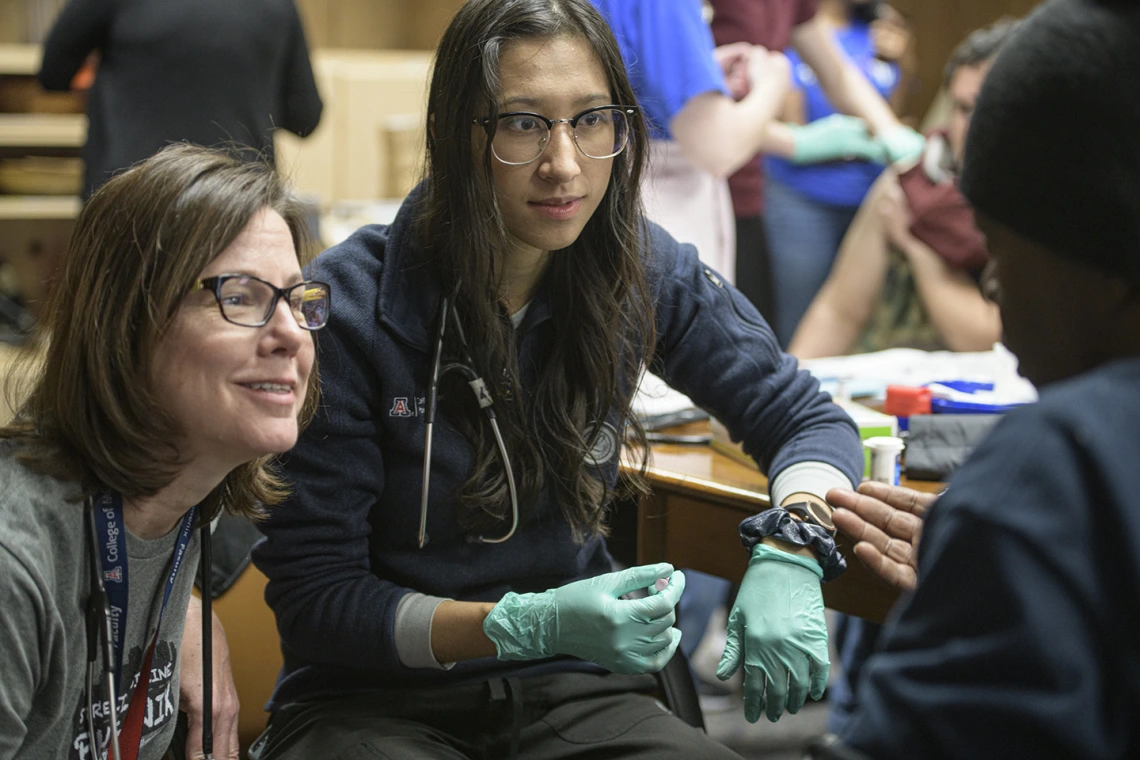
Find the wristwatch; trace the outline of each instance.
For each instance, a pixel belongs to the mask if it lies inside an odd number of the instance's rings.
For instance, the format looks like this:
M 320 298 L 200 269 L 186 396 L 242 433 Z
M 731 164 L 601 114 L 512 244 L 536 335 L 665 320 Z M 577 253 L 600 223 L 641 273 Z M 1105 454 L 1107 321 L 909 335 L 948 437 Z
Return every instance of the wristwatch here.
M 822 527 L 833 537 L 837 534 L 829 509 L 815 501 L 806 500 L 782 505 L 787 512 L 804 522 Z

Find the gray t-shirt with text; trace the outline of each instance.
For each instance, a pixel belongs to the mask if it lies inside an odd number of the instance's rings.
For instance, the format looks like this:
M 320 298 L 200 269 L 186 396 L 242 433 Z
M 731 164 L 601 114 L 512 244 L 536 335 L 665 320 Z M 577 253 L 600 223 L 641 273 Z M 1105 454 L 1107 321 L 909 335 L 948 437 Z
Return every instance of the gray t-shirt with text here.
M 35 473 L 17 462 L 11 442 L 0 442 L 0 760 L 87 760 L 92 757 L 87 736 L 85 683 L 87 648 L 84 610 L 88 599 L 90 551 L 82 502 L 74 502 L 75 486 Z M 199 540 L 195 531 L 165 612 L 153 658 L 144 711 L 140 760 L 159 760 L 167 749 L 175 727 L 179 688 L 178 658 L 186 612 L 199 555 Z M 120 724 L 126 713 L 144 655 L 154 633 L 178 529 L 161 538 L 143 541 L 126 531 L 130 593 L 123 651 L 122 693 L 118 695 Z M 101 746 L 106 742 L 108 728 L 104 687 L 100 674 L 95 687 L 95 723 Z M 99 656 L 98 672 L 105 670 Z

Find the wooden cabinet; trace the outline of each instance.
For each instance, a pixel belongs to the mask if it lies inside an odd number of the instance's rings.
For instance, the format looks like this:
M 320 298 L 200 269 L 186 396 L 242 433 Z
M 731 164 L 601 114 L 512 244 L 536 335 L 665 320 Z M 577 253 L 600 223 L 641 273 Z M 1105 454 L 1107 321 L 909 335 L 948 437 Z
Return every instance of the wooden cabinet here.
M 922 117 L 931 106 L 942 85 L 943 69 L 952 51 L 974 30 L 990 24 L 1003 16 L 1023 17 L 1040 4 L 1040 0 L 907 0 L 888 0 L 890 4 L 905 14 L 913 25 L 918 57 L 917 90 L 908 97 L 904 112 Z
M 0 44 L 0 294 L 17 299 L 35 314 L 41 306 L 57 266 L 64 253 L 80 204 L 78 192 L 83 177 L 79 154 L 87 136 L 82 96 L 43 93 L 33 79 L 39 68 L 41 54 L 39 45 Z
M 78 212 L 79 152 L 86 140 L 86 116 L 81 113 L 58 112 L 82 110 L 82 97 L 42 93 L 32 81 L 40 63 L 40 47 L 33 45 L 0 45 L 0 176 L 0 220 L 19 219 L 72 219 Z M 60 179 L 48 173 L 39 183 L 33 174 L 21 179 L 19 172 L 25 169 L 11 161 L 27 156 L 64 157 L 74 159 L 69 169 L 75 173 L 75 189 L 63 195 L 58 192 Z M 16 108 L 36 108 L 42 104 L 49 106 L 52 112 L 11 112 Z M 38 187 L 50 192 L 30 192 Z
M 291 178 L 297 189 L 327 205 L 338 202 L 402 197 L 408 190 L 424 148 L 423 119 L 431 57 L 426 51 L 355 51 L 326 49 L 313 52 L 313 65 L 324 106 L 321 125 L 304 141 L 280 130 L 275 137 L 279 167 Z
M 297 0 L 311 48 L 382 49 L 405 50 L 434 50 L 452 14 L 463 4 L 462 0 L 342 0 Z

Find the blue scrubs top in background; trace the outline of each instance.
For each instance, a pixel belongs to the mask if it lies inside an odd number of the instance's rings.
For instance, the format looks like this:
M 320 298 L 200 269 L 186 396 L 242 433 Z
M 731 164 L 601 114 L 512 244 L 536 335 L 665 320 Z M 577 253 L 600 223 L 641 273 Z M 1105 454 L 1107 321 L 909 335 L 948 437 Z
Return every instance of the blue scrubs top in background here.
M 729 95 L 722 71 L 713 56 L 714 44 L 711 31 L 702 19 L 700 0 L 591 0 L 609 23 L 617 39 L 634 90 L 654 138 L 673 139 L 667 125 L 691 98 L 707 91 L 717 91 Z
M 836 206 L 855 207 L 860 205 L 865 195 L 884 168 L 878 164 L 862 161 L 831 162 L 812 165 L 798 165 L 777 157 L 767 157 L 766 162 L 770 178 L 797 191 L 811 200 Z M 901 75 L 897 64 L 884 62 L 876 58 L 869 25 L 855 22 L 836 31 L 835 39 L 856 67 L 884 99 L 888 99 L 900 83 Z M 805 116 L 808 123 L 838 112 L 828 100 L 813 71 L 791 49 L 786 52 L 791 65 L 794 87 L 803 91 L 805 98 Z

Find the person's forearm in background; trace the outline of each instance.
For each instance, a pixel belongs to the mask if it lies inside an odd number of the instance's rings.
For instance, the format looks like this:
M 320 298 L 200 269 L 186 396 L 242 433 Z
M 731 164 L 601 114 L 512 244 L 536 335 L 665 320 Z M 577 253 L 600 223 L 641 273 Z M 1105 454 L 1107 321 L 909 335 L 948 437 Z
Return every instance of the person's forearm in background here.
M 1001 325 L 998 307 L 984 298 L 979 288 L 966 273 L 954 269 L 932 249 L 920 240 L 911 236 L 908 240 L 897 241 L 907 258 L 915 279 L 916 288 L 930 318 L 946 346 L 953 351 L 986 351 L 1001 338 Z
M 818 17 L 795 28 L 791 42 L 802 58 L 812 69 L 829 101 L 840 112 L 863 118 L 875 134 L 881 134 L 892 128 L 900 126 L 900 122 L 888 104 L 838 48 L 825 24 Z
M 727 177 L 762 151 L 768 127 L 780 111 L 790 84 L 790 74 L 787 59 L 781 54 L 755 48 L 750 66 L 750 91 L 738 102 L 719 92 L 707 92 L 691 98 L 669 124 L 670 130 L 686 158 L 695 166 L 717 177 Z

